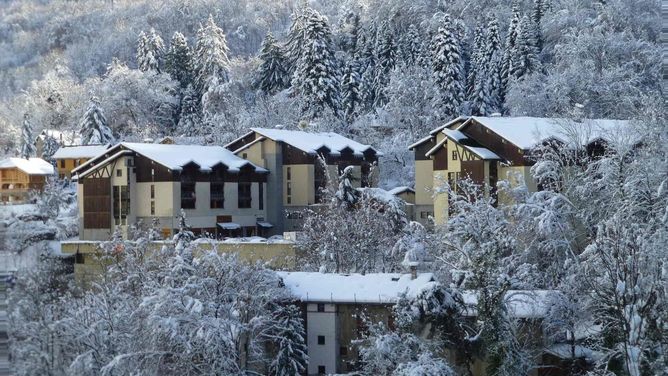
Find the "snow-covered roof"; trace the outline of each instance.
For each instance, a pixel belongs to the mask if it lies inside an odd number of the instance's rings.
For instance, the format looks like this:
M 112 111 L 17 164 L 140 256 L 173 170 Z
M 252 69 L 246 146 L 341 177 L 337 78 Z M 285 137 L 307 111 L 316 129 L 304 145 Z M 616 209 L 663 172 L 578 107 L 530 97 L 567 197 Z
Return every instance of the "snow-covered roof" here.
M 43 129 L 37 137 L 39 139 L 44 140 L 48 136 L 52 137 L 58 141 L 61 145 L 68 146 L 81 145 L 81 140 L 80 136 L 73 131 L 63 131 L 52 129 Z
M 49 175 L 54 174 L 54 168 L 51 164 L 40 158 L 32 158 L 28 159 L 15 157 L 12 157 L 0 160 L 0 168 L 17 168 L 22 171 L 30 175 Z
M 53 156 L 54 159 L 63 159 L 86 158 L 92 158 L 103 153 L 110 145 L 86 145 L 84 146 L 64 146 L 59 148 Z
M 540 318 L 545 317 L 548 307 L 549 295 L 555 291 L 549 290 L 511 290 L 506 293 L 504 301 L 510 315 L 516 318 Z M 469 316 L 476 316 L 476 308 L 478 301 L 477 296 L 479 295 L 474 291 L 466 291 L 462 294 L 464 303 L 468 308 L 466 314 Z
M 571 119 L 527 117 L 479 117 L 475 116 L 458 128 L 464 131 L 470 120 L 474 120 L 515 145 L 523 149 L 530 149 L 548 139 L 556 139 L 567 143 L 571 143 L 571 136 L 575 133 L 582 144 L 586 144 L 598 139 L 607 139 L 628 127 L 630 122 L 626 120 L 596 119 L 585 119 L 577 122 Z
M 434 136 L 432 135 L 430 135 L 423 138 L 408 146 L 408 149 L 411 150 L 424 143 L 431 140 Z
M 275 141 L 284 142 L 309 154 L 317 154 L 319 149 L 324 147 L 328 149 L 333 156 L 339 155 L 343 149 L 348 148 L 352 150 L 354 155 L 358 156 L 362 156 L 364 152 L 371 150 L 375 151 L 378 156 L 383 154 L 369 145 L 365 145 L 353 140 L 332 132 L 308 133 L 310 132 L 279 129 L 259 128 L 251 128 L 251 130 L 259 134 Z
M 395 303 L 400 294 L 406 293 L 408 297 L 415 297 L 424 289 L 436 284 L 432 273 L 421 273 L 413 280 L 410 274 L 389 273 L 351 274 L 344 274 L 309 272 L 278 272 L 285 285 L 296 298 L 304 302 L 360 303 L 390 304 Z
M 468 117 L 464 116 L 460 116 L 456 118 L 437 128 L 430 131 L 430 135 L 434 135 L 449 127 L 454 124 L 455 124 L 460 121 L 465 121 L 469 119 Z
M 117 148 L 124 147 L 148 158 L 172 170 L 181 170 L 183 166 L 193 163 L 197 164 L 202 171 L 209 171 L 215 166 L 222 163 L 232 172 L 237 172 L 243 167 L 249 165 L 254 167 L 257 172 L 267 172 L 267 170 L 235 155 L 234 153 L 222 147 L 218 146 L 185 145 L 169 144 L 135 143 L 123 142 L 105 151 L 108 152 L 115 152 Z M 73 172 L 82 171 L 88 166 L 92 164 L 93 160 L 89 161 L 73 170 Z
M 402 193 L 407 192 L 415 193 L 415 191 L 413 188 L 406 186 L 401 186 L 388 190 L 388 194 L 389 193 L 393 195 L 398 195 Z

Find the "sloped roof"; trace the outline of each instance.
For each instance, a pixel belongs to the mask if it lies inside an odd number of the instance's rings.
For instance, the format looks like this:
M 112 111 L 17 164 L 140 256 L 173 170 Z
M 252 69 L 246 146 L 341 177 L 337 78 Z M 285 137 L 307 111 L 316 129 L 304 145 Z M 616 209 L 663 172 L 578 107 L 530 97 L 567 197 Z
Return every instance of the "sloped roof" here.
M 426 158 L 432 155 L 447 142 L 448 137 L 449 138 L 456 142 L 464 148 L 468 150 L 484 160 L 502 160 L 498 155 L 487 148 L 483 147 L 460 131 L 458 130 L 453 130 L 445 128 L 441 131 L 447 136 L 438 143 L 425 154 Z
M 571 119 L 555 118 L 521 117 L 481 117 L 475 116 L 470 118 L 476 121 L 513 144 L 523 149 L 530 149 L 548 139 L 555 139 L 569 144 L 575 135 L 581 144 L 587 144 L 598 139 L 611 139 L 618 133 L 628 127 L 631 121 L 623 120 L 601 119 L 585 119 L 577 122 Z M 470 120 L 457 129 L 465 131 Z
M 128 143 L 124 142 L 118 144 L 113 147 L 106 150 L 106 152 L 110 152 L 114 151 L 122 146 L 146 157 L 172 170 L 180 170 L 185 166 L 191 163 L 195 163 L 204 171 L 209 171 L 215 166 L 222 163 L 227 166 L 229 172 L 237 172 L 243 167 L 249 165 L 254 167 L 257 172 L 268 172 L 267 170 L 235 155 L 234 153 L 222 147 L 218 146 L 185 145 L 169 144 L 137 143 Z M 74 172 L 83 171 L 85 167 L 90 165 L 93 160 L 88 161 L 72 171 Z
M 84 146 L 64 146 L 59 148 L 53 156 L 54 159 L 60 159 L 83 158 L 92 158 L 98 155 L 103 153 L 110 145 L 86 145 Z
M 406 192 L 415 193 L 415 191 L 413 188 L 406 186 L 400 186 L 392 189 L 388 190 L 388 194 L 389 193 L 393 195 L 397 195 Z
M 12 157 L 0 160 L 0 168 L 17 168 L 22 171 L 30 175 L 49 175 L 54 174 L 54 168 L 51 164 L 40 158 L 32 158 L 28 159 L 15 157 Z
M 424 289 L 436 284 L 432 273 L 423 273 L 418 275 L 416 279 L 412 279 L 410 274 L 389 273 L 345 274 L 310 272 L 277 272 L 282 279 L 285 285 L 297 299 L 307 302 L 358 303 L 365 303 L 388 304 L 395 303 L 399 295 L 404 292 L 410 297 L 414 297 Z
M 338 155 L 343 149 L 347 148 L 351 149 L 356 156 L 362 156 L 364 152 L 371 150 L 375 151 L 378 156 L 383 154 L 369 145 L 365 145 L 353 140 L 332 132 L 309 133 L 309 132 L 280 129 L 258 128 L 251 128 L 251 130 L 259 134 L 275 141 L 284 142 L 309 154 L 317 154 L 319 149 L 326 147 L 332 155 Z

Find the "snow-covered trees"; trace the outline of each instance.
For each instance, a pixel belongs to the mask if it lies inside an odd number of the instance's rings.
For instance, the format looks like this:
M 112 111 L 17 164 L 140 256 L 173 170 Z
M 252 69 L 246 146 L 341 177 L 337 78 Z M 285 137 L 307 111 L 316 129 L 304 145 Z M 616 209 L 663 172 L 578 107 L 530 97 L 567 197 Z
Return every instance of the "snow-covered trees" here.
M 205 24 L 201 26 L 197 32 L 197 41 L 194 53 L 195 77 L 195 87 L 201 94 L 205 93 L 212 87 L 229 81 L 229 74 L 230 64 L 228 55 L 229 53 L 226 36 L 221 28 L 217 26 L 211 14 Z
M 315 11 L 308 12 L 303 29 L 303 42 L 301 55 L 297 63 L 292 80 L 292 86 L 303 98 L 305 107 L 301 110 L 308 116 L 317 117 L 327 108 L 337 114 L 340 108 L 340 70 L 334 54 L 334 48 L 331 37 L 331 32 L 327 18 Z
M 272 369 L 272 374 L 291 375 L 304 369 L 306 359 L 304 331 L 299 309 L 290 304 L 290 297 L 274 272 L 259 266 L 245 264 L 237 260 L 236 256 L 201 250 L 196 256 L 188 257 L 168 245 L 159 250 L 149 250 L 146 246 L 146 234 L 138 233 L 135 241 L 126 241 L 117 237 L 101 246 L 105 253 L 101 261 L 108 268 L 100 282 L 85 291 L 73 290 L 66 282 L 69 277 L 60 270 L 53 270 L 61 263 L 53 259 L 44 259 L 34 270 L 18 276 L 15 290 L 10 293 L 11 347 L 15 373 L 20 375 L 39 374 L 65 375 L 126 374 L 139 370 L 155 374 L 242 374 L 249 370 Z
M 362 78 L 361 65 L 358 59 L 352 58 L 346 65 L 343 75 L 342 82 L 342 88 L 341 92 L 342 98 L 342 110 L 346 118 L 350 121 L 361 111 L 362 99 Z
M 20 156 L 27 159 L 34 156 L 36 152 L 35 139 L 33 133 L 32 125 L 28 114 L 26 113 L 24 116 L 23 124 L 21 130 L 21 139 Z
M 179 82 L 182 88 L 185 88 L 192 83 L 193 77 L 193 67 L 194 63 L 192 59 L 192 53 L 191 49 L 188 45 L 185 36 L 179 32 L 175 32 L 171 38 L 169 50 L 167 52 L 165 58 L 165 71 L 175 80 Z
M 276 40 L 271 33 L 268 33 L 265 38 L 262 44 L 259 58 L 262 62 L 257 73 L 258 75 L 256 84 L 259 89 L 268 94 L 272 94 L 285 88 L 288 82 L 288 73 L 286 65 L 287 63 L 282 51 Z
M 139 70 L 144 71 L 148 71 L 152 70 L 160 73 L 160 67 L 164 52 L 164 43 L 162 39 L 155 29 L 151 28 L 148 35 L 147 35 L 142 31 L 139 35 L 137 43 L 137 50 L 136 57 Z
M 472 115 L 489 115 L 499 111 L 500 104 L 501 78 L 501 49 L 497 19 L 490 19 L 484 31 L 480 30 L 476 42 L 475 50 L 471 60 L 470 87 L 469 97 Z
M 91 97 L 89 106 L 88 108 L 82 117 L 79 124 L 79 132 L 81 135 L 81 142 L 83 145 L 94 144 L 106 144 L 114 141 L 114 137 L 111 130 L 107 124 L 107 120 L 104 114 L 103 110 L 97 97 Z
M 535 26 L 528 16 L 524 16 L 519 24 L 518 35 L 511 53 L 510 74 L 517 78 L 520 78 L 527 74 L 540 70 L 540 62 L 538 58 L 538 53 L 536 45 L 535 32 Z
M 434 72 L 434 78 L 440 94 L 435 103 L 442 118 L 452 118 L 458 115 L 460 106 L 464 98 L 464 81 L 463 62 L 461 56 L 460 43 L 451 21 L 450 16 L 446 14 L 439 23 L 438 29 L 431 43 L 431 50 L 432 68 Z

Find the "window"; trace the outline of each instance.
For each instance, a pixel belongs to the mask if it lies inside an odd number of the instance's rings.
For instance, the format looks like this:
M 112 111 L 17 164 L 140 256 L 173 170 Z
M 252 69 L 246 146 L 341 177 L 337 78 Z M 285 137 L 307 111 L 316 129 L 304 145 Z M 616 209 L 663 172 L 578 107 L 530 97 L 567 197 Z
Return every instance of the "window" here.
M 427 219 L 431 216 L 433 216 L 433 213 L 428 211 L 422 211 L 420 214 L 420 218 L 423 219 Z
M 247 153 L 243 153 L 242 156 L 243 159 L 247 159 Z
M 150 185 L 150 197 L 151 199 L 155 199 L 155 187 L 154 185 Z
M 198 172 L 190 169 L 186 170 L 184 169 L 181 174 L 181 208 L 186 209 L 194 209 L 196 206 L 196 188 L 195 177 Z
M 457 160 L 458 158 L 457 152 L 458 151 L 454 150 L 452 152 L 452 160 Z
M 290 196 L 291 196 L 291 183 L 289 182 L 287 182 L 287 195 Z
M 325 345 L 325 336 L 323 336 L 319 335 L 318 337 L 317 335 L 317 341 L 318 345 Z
M 263 210 L 264 208 L 264 195 L 263 190 L 264 190 L 263 186 L 264 184 L 263 182 L 259 182 L 258 184 L 259 194 L 258 192 L 259 203 L 258 208 L 259 210 Z
M 326 367 L 321 365 L 319 365 L 318 368 L 318 374 L 322 374 L 322 375 L 326 374 Z
M 291 167 L 287 167 L 287 180 L 291 180 Z
M 151 201 L 150 206 L 150 213 L 151 215 L 155 215 L 155 201 Z
M 211 182 L 210 189 L 210 208 L 224 208 L 224 182 L 220 181 Z
M 291 204 L 292 203 L 291 198 L 289 195 L 287 198 L 287 204 Z
M 62 159 L 60 161 L 60 166 L 61 168 L 65 168 L 65 161 L 66 160 Z
M 122 175 L 122 171 L 121 169 L 117 169 L 116 171 L 116 175 L 117 177 L 121 177 Z
M 317 311 L 320 312 L 325 312 L 325 305 L 322 303 L 318 303 L 317 306 Z
M 238 208 L 251 208 L 252 199 L 251 194 L 251 182 L 238 182 Z
M 128 190 L 128 186 L 113 186 L 112 195 L 113 193 L 113 213 L 115 225 L 127 225 L 127 217 L 130 212 L 130 199 Z

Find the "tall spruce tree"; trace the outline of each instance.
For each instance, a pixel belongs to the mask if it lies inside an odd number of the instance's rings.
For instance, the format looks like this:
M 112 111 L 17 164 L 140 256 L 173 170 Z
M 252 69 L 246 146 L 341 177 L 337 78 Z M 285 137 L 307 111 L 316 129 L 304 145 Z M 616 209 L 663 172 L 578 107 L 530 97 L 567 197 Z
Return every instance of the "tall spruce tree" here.
M 346 120 L 350 121 L 359 113 L 362 100 L 362 78 L 361 65 L 359 60 L 354 56 L 346 65 L 343 76 L 342 83 L 342 109 Z
M 512 70 L 513 54 L 518 36 L 519 30 L 519 26 L 521 19 L 518 6 L 516 2 L 513 1 L 512 14 L 505 41 L 504 54 L 502 59 L 501 72 L 501 84 L 500 99 L 502 103 L 505 102 L 505 96 L 508 89 L 508 83 Z
M 26 113 L 23 120 L 21 136 L 21 145 L 20 154 L 22 158 L 28 159 L 31 157 L 35 156 L 36 150 L 33 134 L 33 128 L 29 118 L 29 115 Z
M 306 24 L 308 20 L 315 11 L 307 6 L 303 6 L 296 9 L 292 16 L 292 24 L 291 24 L 284 50 L 287 63 L 286 66 L 289 75 L 293 75 L 298 65 L 301 58 L 304 44 Z
M 149 34 L 147 35 L 142 31 L 138 37 L 137 48 L 137 60 L 138 68 L 142 71 L 148 71 L 152 70 L 160 73 L 160 64 L 164 51 L 164 43 L 162 39 L 155 29 L 151 28 Z
M 542 20 L 545 13 L 547 9 L 547 0 L 534 0 L 531 18 L 534 25 L 536 48 L 539 53 L 542 49 L 543 44 L 542 29 Z
M 165 70 L 171 77 L 179 82 L 181 87 L 185 88 L 190 84 L 192 84 L 193 76 L 193 68 L 192 53 L 191 49 L 188 45 L 186 37 L 181 33 L 177 31 L 173 35 L 170 42 L 170 47 L 165 58 Z
M 256 86 L 265 93 L 272 94 L 285 88 L 288 83 L 288 74 L 286 66 L 286 60 L 281 49 L 276 40 L 271 33 L 268 33 L 263 41 L 259 57 L 262 62 L 259 68 Z
M 518 79 L 525 75 L 540 70 L 540 64 L 536 47 L 535 34 L 535 29 L 533 23 L 528 16 L 524 16 L 520 24 L 518 36 L 512 53 L 511 74 Z
M 481 47 L 476 61 L 476 66 L 473 68 L 476 72 L 472 90 L 469 97 L 472 115 L 489 115 L 499 110 L 500 72 L 500 39 L 498 29 L 498 24 L 495 18 L 491 18 L 488 22 L 487 26 L 484 30 L 481 43 Z
M 425 56 L 423 50 L 422 38 L 416 24 L 410 24 L 402 39 L 401 48 L 403 59 L 409 64 L 414 64 L 423 65 Z
M 446 14 L 443 18 L 442 22 L 432 40 L 431 48 L 432 60 L 432 67 L 436 84 L 439 90 L 440 95 L 435 104 L 437 111 L 441 117 L 446 118 L 456 117 L 464 98 L 464 81 L 463 63 L 461 58 L 460 43 L 456 36 L 450 16 Z
M 188 85 L 182 94 L 180 105 L 179 121 L 177 127 L 179 134 L 190 136 L 199 134 L 199 128 L 201 124 L 201 111 L 199 98 L 196 91 L 192 85 Z
M 394 39 L 393 33 L 387 22 L 384 22 L 376 36 L 375 56 L 376 66 L 374 81 L 373 85 L 375 93 L 374 98 L 374 107 L 382 107 L 387 101 L 385 93 L 385 88 L 389 82 L 390 73 L 395 66 L 397 61 L 398 50 L 397 45 Z
M 229 81 L 229 68 L 230 64 L 228 56 L 229 50 L 227 44 L 226 37 L 222 29 L 217 26 L 211 14 L 206 23 L 200 27 L 197 33 L 197 41 L 194 54 L 195 58 L 195 87 L 201 96 L 214 84 L 224 83 Z
M 111 130 L 108 126 L 107 120 L 104 114 L 103 110 L 97 97 L 91 97 L 88 109 L 81 118 L 79 126 L 79 132 L 81 136 L 81 141 L 82 145 L 99 144 L 104 144 L 111 143 L 115 140 Z
M 277 353 L 269 368 L 270 374 L 277 376 L 288 376 L 297 375 L 305 372 L 308 364 L 308 359 L 304 325 L 300 315 L 300 311 L 295 305 L 287 305 L 277 309 L 273 314 L 275 322 L 268 335 L 272 343 L 276 344 Z
M 482 22 L 479 21 L 474 31 L 474 34 L 472 50 L 469 61 L 469 66 L 466 91 L 467 96 L 471 101 L 474 96 L 475 86 L 478 81 L 477 78 L 479 72 L 485 69 L 483 59 L 485 47 L 485 37 Z
M 58 149 L 59 149 L 60 145 L 57 139 L 51 135 L 47 133 L 44 137 L 43 142 L 42 153 L 41 158 L 53 164 L 55 161 L 52 157 Z
M 306 22 L 304 32 L 303 51 L 292 80 L 292 87 L 303 97 L 303 113 L 311 117 L 318 117 L 327 106 L 338 115 L 340 105 L 340 89 L 339 70 L 332 43 L 331 33 L 327 18 L 313 10 Z

